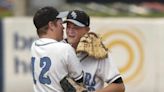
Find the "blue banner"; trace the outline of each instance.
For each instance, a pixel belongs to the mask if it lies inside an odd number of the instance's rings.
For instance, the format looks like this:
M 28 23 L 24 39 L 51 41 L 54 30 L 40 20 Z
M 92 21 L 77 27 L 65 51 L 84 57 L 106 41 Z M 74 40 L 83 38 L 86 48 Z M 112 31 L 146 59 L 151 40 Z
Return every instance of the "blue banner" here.
M 0 19 L 0 92 L 3 92 L 3 75 L 4 77 L 3 68 L 4 70 L 3 65 L 3 36 L 2 23 L 2 19 Z

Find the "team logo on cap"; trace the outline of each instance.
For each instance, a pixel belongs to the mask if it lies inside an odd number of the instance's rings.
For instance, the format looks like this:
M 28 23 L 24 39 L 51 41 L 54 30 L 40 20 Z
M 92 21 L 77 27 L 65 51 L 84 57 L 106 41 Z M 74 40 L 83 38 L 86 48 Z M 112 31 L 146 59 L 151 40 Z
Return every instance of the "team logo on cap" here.
M 75 19 L 76 19 L 77 15 L 74 11 L 71 13 L 72 18 Z

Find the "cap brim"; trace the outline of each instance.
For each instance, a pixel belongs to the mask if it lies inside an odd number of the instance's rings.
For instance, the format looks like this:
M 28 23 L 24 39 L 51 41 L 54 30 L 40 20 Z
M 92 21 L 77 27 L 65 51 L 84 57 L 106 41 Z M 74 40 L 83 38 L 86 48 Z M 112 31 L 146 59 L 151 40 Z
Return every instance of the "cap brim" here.
M 64 22 L 64 23 L 69 22 L 70 22 L 80 27 L 85 27 L 85 25 L 81 23 L 76 20 L 70 19 L 66 19 Z
M 58 18 L 63 18 L 67 16 L 69 12 L 70 11 L 65 11 L 63 12 L 59 12 L 59 14 L 55 17 Z

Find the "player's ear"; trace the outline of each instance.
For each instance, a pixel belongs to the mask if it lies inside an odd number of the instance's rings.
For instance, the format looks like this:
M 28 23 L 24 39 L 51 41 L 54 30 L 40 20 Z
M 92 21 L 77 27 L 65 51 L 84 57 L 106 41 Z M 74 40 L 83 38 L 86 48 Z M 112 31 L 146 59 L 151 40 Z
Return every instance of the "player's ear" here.
M 54 25 L 55 26 L 53 22 L 51 21 L 49 21 L 48 24 L 48 28 L 53 29 Z

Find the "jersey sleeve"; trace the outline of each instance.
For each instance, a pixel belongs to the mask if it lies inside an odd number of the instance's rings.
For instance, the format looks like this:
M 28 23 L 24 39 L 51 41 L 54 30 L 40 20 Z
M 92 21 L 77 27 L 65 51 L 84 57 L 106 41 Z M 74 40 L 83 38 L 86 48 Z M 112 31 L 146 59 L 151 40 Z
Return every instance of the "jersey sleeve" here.
M 100 75 L 100 77 L 103 81 L 107 83 L 111 83 L 117 79 L 121 77 L 117 67 L 116 66 L 113 61 L 111 55 L 108 55 L 108 58 L 104 59 L 101 61 L 100 60 L 98 64 L 98 68 L 97 73 L 99 77 Z
M 82 78 L 83 76 L 83 74 L 82 67 L 78 58 L 76 55 L 75 50 L 71 47 L 70 47 L 67 53 L 68 53 L 67 60 L 68 65 L 67 69 L 68 67 L 69 76 L 71 77 L 76 81 Z

